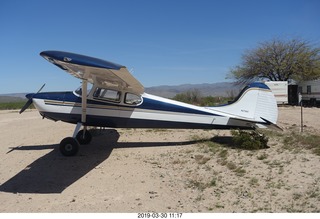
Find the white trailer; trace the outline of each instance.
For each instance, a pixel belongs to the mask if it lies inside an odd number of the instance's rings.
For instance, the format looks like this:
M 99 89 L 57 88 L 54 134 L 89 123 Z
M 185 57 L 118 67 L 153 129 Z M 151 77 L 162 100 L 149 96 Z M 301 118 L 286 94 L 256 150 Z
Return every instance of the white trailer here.
M 320 79 L 316 80 L 305 81 L 298 83 L 298 91 L 302 96 L 302 101 L 304 105 L 311 106 L 315 106 L 320 105 Z
M 268 82 L 264 82 L 271 90 L 276 98 L 277 104 L 288 104 L 288 82 L 286 81 L 266 81 Z

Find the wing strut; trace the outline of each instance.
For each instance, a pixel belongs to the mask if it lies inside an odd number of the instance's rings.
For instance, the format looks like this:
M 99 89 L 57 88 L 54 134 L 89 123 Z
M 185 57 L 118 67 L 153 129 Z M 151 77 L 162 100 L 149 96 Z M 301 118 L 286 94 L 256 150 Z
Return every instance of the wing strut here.
M 81 122 L 82 124 L 86 123 L 86 117 L 87 101 L 87 79 L 83 79 L 82 82 L 82 109 Z
M 85 136 L 85 134 L 87 127 L 83 124 L 86 123 L 86 117 L 87 111 L 86 113 L 87 107 L 87 79 L 82 79 L 82 97 L 81 114 L 81 122 L 78 122 L 75 129 L 73 134 L 73 138 L 77 138 L 76 137 L 78 133 L 81 128 L 82 124 L 83 126 L 83 139 Z

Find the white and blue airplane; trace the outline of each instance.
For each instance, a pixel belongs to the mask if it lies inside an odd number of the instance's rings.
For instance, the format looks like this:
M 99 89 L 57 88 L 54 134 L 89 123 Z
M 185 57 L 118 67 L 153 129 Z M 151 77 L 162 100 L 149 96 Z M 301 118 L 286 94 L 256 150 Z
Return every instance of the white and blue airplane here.
M 139 81 L 134 78 L 124 66 L 92 57 L 61 51 L 44 51 L 39 54 L 53 64 L 72 75 L 82 80 L 82 86 L 73 92 L 40 92 L 43 87 L 36 93 L 27 94 L 28 101 L 19 113 L 21 113 L 33 103 L 43 118 L 77 124 L 72 137 L 64 138 L 60 143 L 60 152 L 67 157 L 77 154 L 80 144 L 89 144 L 92 138 L 87 126 L 119 128 L 157 128 L 180 129 L 245 129 L 268 128 L 280 128 L 276 125 L 278 114 L 277 104 L 273 94 L 267 85 L 258 82 L 252 83 L 245 87 L 234 101 L 226 105 L 211 107 L 201 107 L 172 100 L 145 93 L 144 88 Z M 89 90 L 88 83 L 93 86 Z

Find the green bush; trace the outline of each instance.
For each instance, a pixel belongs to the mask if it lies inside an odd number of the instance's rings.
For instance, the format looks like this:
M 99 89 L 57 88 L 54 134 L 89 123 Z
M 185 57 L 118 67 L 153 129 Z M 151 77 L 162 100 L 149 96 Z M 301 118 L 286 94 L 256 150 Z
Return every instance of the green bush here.
M 223 104 L 227 104 L 229 100 L 230 101 L 234 99 L 233 96 L 225 97 L 221 97 L 219 96 L 215 97 L 211 96 L 207 96 L 203 97 L 200 92 L 199 90 L 195 89 L 194 90 L 190 90 L 183 93 L 180 93 L 174 96 L 172 99 L 175 100 L 182 102 L 196 105 L 201 106 L 215 106 Z
M 268 138 L 264 135 L 254 131 L 250 131 L 236 130 L 232 130 L 231 133 L 233 137 L 233 141 L 236 146 L 242 149 L 251 150 L 255 150 L 268 148 L 267 144 L 268 142 Z
M 189 90 L 186 92 L 178 94 L 174 97 L 173 98 L 173 99 L 181 102 L 185 102 L 186 103 L 199 105 L 201 101 L 201 94 L 199 90 L 195 89 L 191 90 Z

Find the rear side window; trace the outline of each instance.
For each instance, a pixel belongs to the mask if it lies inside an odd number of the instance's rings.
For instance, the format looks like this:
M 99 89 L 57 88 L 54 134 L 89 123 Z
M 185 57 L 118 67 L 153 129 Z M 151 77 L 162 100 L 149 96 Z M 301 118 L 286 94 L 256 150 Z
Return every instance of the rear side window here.
M 142 100 L 141 96 L 134 94 L 130 93 L 126 93 L 124 102 L 127 104 L 132 105 L 139 105 L 142 101 Z
M 103 100 L 116 102 L 120 102 L 120 100 L 121 92 L 119 91 L 107 89 L 99 88 L 97 88 L 93 94 L 93 98 Z

